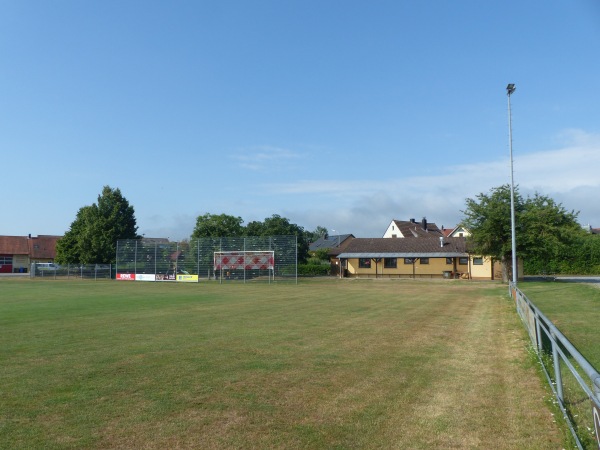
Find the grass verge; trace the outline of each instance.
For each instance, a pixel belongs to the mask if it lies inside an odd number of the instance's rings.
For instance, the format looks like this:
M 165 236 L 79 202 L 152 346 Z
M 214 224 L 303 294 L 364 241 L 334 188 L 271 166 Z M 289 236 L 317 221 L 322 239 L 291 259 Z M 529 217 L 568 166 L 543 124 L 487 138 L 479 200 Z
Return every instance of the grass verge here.
M 600 369 L 600 345 L 598 345 L 598 323 L 600 323 L 600 290 L 597 285 L 583 283 L 561 282 L 520 282 L 519 287 L 527 296 L 559 329 L 579 351 L 595 368 Z

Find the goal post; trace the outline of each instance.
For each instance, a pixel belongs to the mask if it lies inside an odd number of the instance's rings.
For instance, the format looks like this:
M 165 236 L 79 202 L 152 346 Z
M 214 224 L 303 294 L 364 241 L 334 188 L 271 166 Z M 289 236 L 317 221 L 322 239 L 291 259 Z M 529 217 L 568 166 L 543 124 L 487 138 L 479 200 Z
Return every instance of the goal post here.
M 274 278 L 275 256 L 274 251 L 270 250 L 261 251 L 254 250 L 250 251 L 215 251 L 213 255 L 213 265 L 214 273 L 219 275 L 219 280 L 241 278 L 243 277 L 244 281 L 248 278 L 253 278 L 261 276 L 266 273 L 269 281 Z

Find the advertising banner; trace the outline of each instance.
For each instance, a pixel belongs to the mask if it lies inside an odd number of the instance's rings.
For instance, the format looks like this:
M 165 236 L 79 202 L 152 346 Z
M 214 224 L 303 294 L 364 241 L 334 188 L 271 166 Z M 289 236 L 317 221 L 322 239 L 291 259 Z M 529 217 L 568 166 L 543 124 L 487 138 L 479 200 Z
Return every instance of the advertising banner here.
M 179 282 L 198 282 L 198 275 L 180 274 L 178 274 L 177 277 L 176 281 Z
M 129 281 L 133 281 L 136 279 L 136 275 L 135 274 L 125 273 L 117 273 L 116 275 L 116 279 L 119 280 Z
M 156 281 L 175 281 L 175 274 L 173 273 L 169 273 L 165 274 L 156 274 Z
M 155 274 L 136 274 L 135 276 L 135 280 L 138 281 L 156 281 L 156 277 Z

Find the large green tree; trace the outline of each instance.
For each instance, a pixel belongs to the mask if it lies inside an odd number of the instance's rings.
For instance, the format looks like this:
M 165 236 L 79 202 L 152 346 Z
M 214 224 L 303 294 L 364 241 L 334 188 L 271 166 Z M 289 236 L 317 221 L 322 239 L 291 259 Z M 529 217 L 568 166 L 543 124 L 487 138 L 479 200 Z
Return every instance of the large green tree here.
M 290 222 L 288 219 L 275 214 L 267 218 L 263 222 L 257 221 L 253 221 L 247 224 L 245 231 L 247 236 L 265 236 L 288 235 L 293 235 L 297 236 L 297 243 L 298 261 L 303 262 L 307 260 L 309 245 L 304 228 L 296 224 Z
M 109 186 L 104 186 L 102 192 L 98 197 L 97 203 L 80 208 L 75 219 L 62 239 L 57 243 L 56 254 L 56 261 L 60 263 L 81 263 L 85 264 L 102 263 L 114 263 L 116 258 L 116 244 L 118 239 L 138 239 L 134 209 L 123 196 L 118 188 L 113 189 Z
M 519 258 L 534 261 L 549 261 L 562 255 L 574 241 L 574 237 L 580 234 L 582 228 L 576 223 L 577 214 L 566 210 L 561 204 L 546 196 L 537 193 L 532 197 L 524 199 L 516 186 L 514 195 L 515 213 L 515 224 L 517 251 Z M 472 252 L 489 256 L 501 261 L 503 280 L 507 281 L 512 270 L 512 255 L 510 189 L 510 185 L 504 185 L 491 189 L 489 193 L 481 193 L 474 199 L 466 198 L 466 208 L 463 212 L 464 216 L 462 223 L 470 231 L 469 244 Z
M 572 259 L 574 248 L 579 245 L 579 239 L 586 234 L 577 221 L 577 213 L 573 211 L 568 211 L 559 203 L 555 202 L 552 198 L 537 193 L 532 197 L 526 199 L 523 210 L 519 218 L 521 224 L 520 231 L 521 235 L 519 241 L 526 271 L 530 273 L 556 273 L 558 262 Z
M 215 214 L 206 213 L 206 214 L 197 217 L 196 224 L 191 237 L 192 239 L 196 239 L 206 237 L 238 237 L 244 235 L 243 218 L 224 214 L 215 215 Z

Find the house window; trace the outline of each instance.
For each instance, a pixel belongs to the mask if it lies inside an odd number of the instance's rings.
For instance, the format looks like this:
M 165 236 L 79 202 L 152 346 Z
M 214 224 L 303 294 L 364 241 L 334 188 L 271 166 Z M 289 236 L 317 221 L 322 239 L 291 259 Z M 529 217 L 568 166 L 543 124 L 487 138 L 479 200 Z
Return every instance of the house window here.
M 481 257 L 474 257 L 473 260 L 473 265 L 483 265 L 483 258 Z
M 424 257 L 420 258 L 420 263 L 424 265 L 427 264 L 429 264 L 429 258 L 422 258 Z
M 446 258 L 446 264 L 448 265 L 452 265 L 453 263 L 453 258 Z
M 12 265 L 13 261 L 13 260 L 12 256 L 0 256 L 0 266 L 3 265 Z
M 369 258 L 359 258 L 359 268 L 371 268 L 371 259 Z
M 459 260 L 459 264 L 462 265 L 468 265 L 468 257 L 460 257 Z
M 392 237 L 393 238 L 397 238 L 397 235 L 396 234 L 392 234 L 391 238 Z
M 413 258 L 404 258 L 404 264 L 413 264 L 415 259 Z
M 384 258 L 384 268 L 388 268 L 393 269 L 397 268 L 397 258 Z

